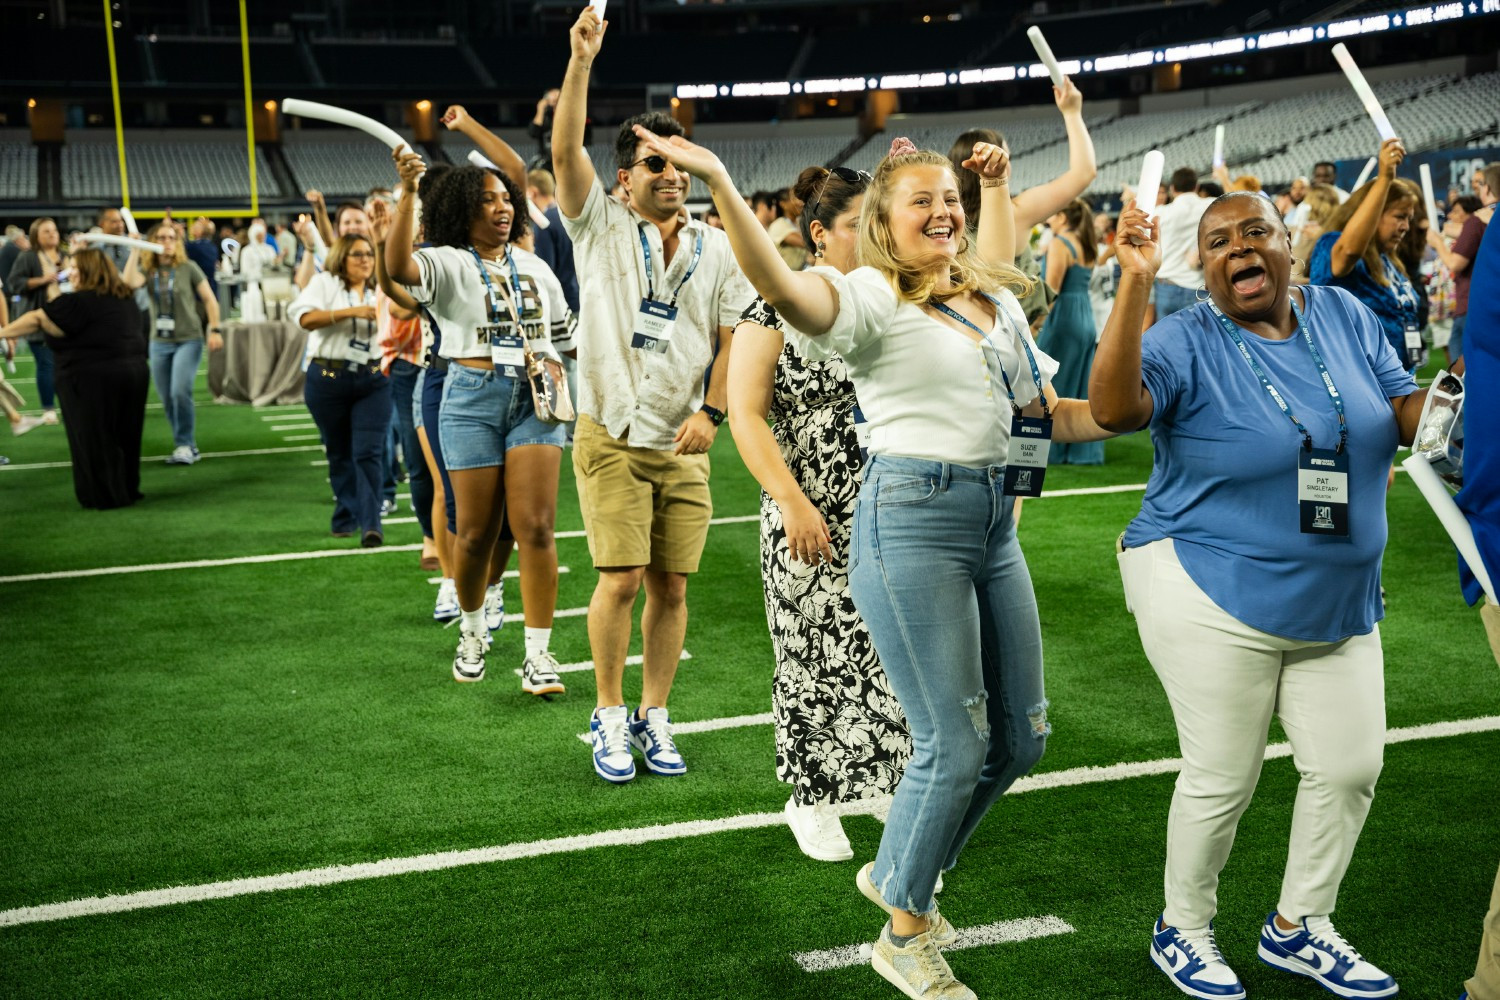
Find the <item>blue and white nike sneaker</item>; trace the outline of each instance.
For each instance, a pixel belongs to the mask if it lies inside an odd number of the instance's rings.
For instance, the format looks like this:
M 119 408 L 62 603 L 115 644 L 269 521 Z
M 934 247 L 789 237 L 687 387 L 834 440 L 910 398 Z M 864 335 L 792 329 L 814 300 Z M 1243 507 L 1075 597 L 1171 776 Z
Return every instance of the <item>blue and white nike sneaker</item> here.
M 621 784 L 631 781 L 635 776 L 635 767 L 631 752 L 629 732 L 630 720 L 630 709 L 625 705 L 595 709 L 590 721 L 590 735 L 594 768 L 600 777 L 612 783 Z
M 1296 930 L 1284 931 L 1275 923 L 1276 914 L 1272 913 L 1263 925 L 1257 953 L 1264 962 L 1278 968 L 1311 978 L 1338 996 L 1349 998 L 1382 998 L 1396 995 L 1400 989 L 1393 978 L 1364 959 L 1335 929 L 1327 916 L 1307 917 Z
M 1238 977 L 1225 962 L 1216 944 L 1212 927 L 1186 931 L 1166 926 L 1163 919 L 1154 924 L 1150 955 L 1153 961 L 1183 993 L 1205 1000 L 1244 1000 L 1246 992 Z
M 647 768 L 655 775 L 674 776 L 684 774 L 686 770 L 685 762 L 675 746 L 672 727 L 666 708 L 654 707 L 646 709 L 644 720 L 632 716 L 629 725 L 631 744 L 642 753 Z

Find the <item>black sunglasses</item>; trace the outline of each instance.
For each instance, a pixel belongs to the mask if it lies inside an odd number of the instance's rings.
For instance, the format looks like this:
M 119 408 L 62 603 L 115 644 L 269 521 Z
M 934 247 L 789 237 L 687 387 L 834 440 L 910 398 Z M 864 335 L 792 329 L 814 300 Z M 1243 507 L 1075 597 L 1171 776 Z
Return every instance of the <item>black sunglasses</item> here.
M 626 169 L 632 168 L 637 165 L 644 164 L 651 173 L 661 173 L 665 170 L 668 161 L 663 157 L 659 155 L 649 155 L 638 160 L 630 164 Z
M 809 216 L 815 218 L 817 214 L 817 209 L 827 191 L 828 185 L 832 179 L 836 177 L 847 184 L 856 185 L 862 189 L 872 180 L 872 175 L 865 171 L 839 166 L 831 169 L 817 196 L 808 208 Z

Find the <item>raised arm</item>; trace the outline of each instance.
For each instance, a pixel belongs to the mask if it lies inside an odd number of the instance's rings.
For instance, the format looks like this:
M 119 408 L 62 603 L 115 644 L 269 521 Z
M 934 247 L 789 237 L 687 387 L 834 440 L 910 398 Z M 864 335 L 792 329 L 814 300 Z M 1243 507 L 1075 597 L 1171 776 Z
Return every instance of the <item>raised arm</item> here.
M 526 188 L 526 168 L 524 159 L 505 141 L 475 121 L 460 104 L 448 108 L 441 119 L 447 128 L 461 133 L 478 147 L 479 151 L 498 167 L 506 176 L 523 190 Z
M 978 252 L 986 260 L 995 264 L 1011 264 L 1015 258 L 1016 230 L 1014 214 L 1005 208 L 1009 197 L 1010 165 L 1007 151 L 1001 146 L 977 141 L 970 156 L 960 166 L 977 174 L 980 179 L 980 220 L 976 236 Z
M 140 270 L 139 263 L 140 249 L 132 248 L 129 253 L 125 267 L 121 274 L 121 278 L 130 289 L 137 289 L 145 285 L 145 279 Z
M 1395 177 L 1397 168 L 1405 156 L 1404 146 L 1399 138 L 1392 138 L 1382 143 L 1377 176 L 1364 198 L 1331 250 L 1331 269 L 1334 277 L 1343 277 L 1351 272 L 1378 231 L 1380 219 L 1384 212 L 1389 188 Z
M 332 245 L 335 235 L 330 217 L 327 212 L 325 198 L 319 190 L 313 189 L 305 192 L 305 196 L 313 210 L 313 220 L 325 244 Z
M 393 152 L 400 180 L 400 194 L 383 253 L 385 268 L 389 279 L 407 285 L 418 285 L 422 279 L 412 251 L 416 225 L 417 184 L 425 165 L 417 154 L 408 150 Z
M 825 520 L 808 499 L 786 463 L 771 429 L 767 422 L 777 366 L 785 342 L 781 333 L 757 324 L 745 322 L 736 327 L 736 349 L 729 371 L 729 415 L 737 449 L 747 468 L 781 510 L 789 550 L 793 557 L 809 563 L 831 559 L 831 541 Z
M 806 335 L 820 335 L 830 330 L 838 314 L 838 294 L 827 280 L 812 272 L 792 271 L 781 258 L 768 235 L 734 185 L 722 163 L 713 153 L 677 135 L 665 140 L 637 124 L 634 131 L 650 153 L 662 155 L 679 168 L 706 183 L 719 210 L 724 229 L 743 273 L 758 293 L 793 327 Z
M 589 73 L 601 47 L 607 24 L 599 19 L 591 5 L 583 10 L 570 30 L 571 55 L 554 115 L 552 135 L 553 166 L 557 184 L 557 198 L 561 214 L 574 220 L 580 215 L 595 178 L 595 171 L 586 150 L 584 137 L 587 109 Z
M 1159 222 L 1147 219 L 1132 200 L 1118 220 L 1114 245 L 1121 272 L 1116 298 L 1098 345 L 1089 381 L 1089 405 L 1094 421 L 1101 427 L 1122 433 L 1138 430 L 1149 422 L 1154 410 L 1154 401 L 1142 380 L 1141 343 L 1143 323 L 1153 282 L 1160 265 Z M 1151 240 L 1137 247 L 1131 240 L 1132 232 L 1137 235 L 1149 228 Z
M 371 233 L 375 246 L 375 273 L 378 286 L 391 302 L 391 314 L 398 319 L 409 319 L 416 315 L 417 304 L 414 298 L 403 288 L 393 282 L 385 265 L 384 248 L 391 231 L 393 220 L 391 208 L 384 200 L 376 200 L 370 208 Z
M 1471 257 L 1452 251 L 1441 233 L 1430 228 L 1427 232 L 1426 243 L 1434 249 L 1443 265 L 1447 267 L 1455 276 L 1461 273 L 1471 264 Z
M 1097 177 L 1096 159 L 1093 143 L 1082 114 L 1082 95 L 1070 78 L 1065 77 L 1063 88 L 1054 87 L 1055 100 L 1064 120 L 1069 146 L 1069 166 L 1066 172 L 1050 181 L 1022 192 L 1012 200 L 1017 232 L 1028 231 L 1081 195 Z

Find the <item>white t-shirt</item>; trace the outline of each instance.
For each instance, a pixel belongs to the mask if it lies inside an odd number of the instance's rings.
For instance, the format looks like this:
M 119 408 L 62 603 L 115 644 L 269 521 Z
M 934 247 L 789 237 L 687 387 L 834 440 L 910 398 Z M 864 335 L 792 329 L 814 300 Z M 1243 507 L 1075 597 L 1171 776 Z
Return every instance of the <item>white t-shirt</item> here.
M 839 294 L 839 313 L 832 328 L 824 336 L 807 336 L 787 327 L 785 333 L 795 350 L 813 361 L 843 356 L 868 425 L 869 452 L 980 467 L 1005 464 L 1013 410 L 1000 372 L 1007 374 L 1018 405 L 1024 406 L 1037 398 L 1037 388 L 1021 342 L 1030 347 L 1044 383 L 1049 383 L 1058 369 L 1057 362 L 1038 349 L 1015 295 L 1003 289 L 997 296 L 999 308 L 987 341 L 978 342 L 910 302 L 900 302 L 890 282 L 876 269 L 863 266 L 845 275 L 829 267 L 811 269 L 831 282 Z
M 1192 267 L 1188 262 L 1189 252 L 1196 247 L 1198 224 L 1212 201 L 1189 192 L 1177 196 L 1158 212 L 1162 261 L 1156 278 L 1184 288 L 1197 288 L 1203 279 L 1201 269 Z
M 581 313 L 578 336 L 578 411 L 596 421 L 617 439 L 627 436 L 630 446 L 670 451 L 677 428 L 703 404 L 705 377 L 716 355 L 718 327 L 733 327 L 756 296 L 734 258 L 726 233 L 685 217 L 675 253 L 666 265 L 660 229 L 630 208 L 608 197 L 597 177 L 576 220 L 563 216 L 564 228 L 572 238 L 580 286 Z M 648 289 L 640 237 L 644 234 L 653 260 L 653 290 L 657 299 L 668 303 L 689 267 L 696 239 L 703 240 L 702 256 L 691 277 L 680 290 L 675 331 L 665 354 L 631 347 L 636 317 Z
M 378 362 L 381 356 L 380 335 L 376 320 L 348 318 L 309 332 L 305 359 L 347 360 L 363 364 L 373 360 Z M 299 323 L 302 316 L 314 310 L 338 310 L 366 305 L 375 307 L 377 295 L 372 287 L 351 291 L 340 277 L 329 272 L 322 272 L 313 277 L 288 308 L 289 319 Z
M 426 307 L 442 332 L 440 356 L 450 359 L 490 357 L 490 345 L 479 338 L 478 329 L 492 323 L 487 307 L 487 287 L 474 256 L 467 248 L 439 246 L 419 249 L 413 255 L 420 271 L 420 284 L 406 286 L 416 301 Z M 551 354 L 572 348 L 574 319 L 554 273 L 538 256 L 513 245 L 508 248 L 520 282 L 521 296 L 516 304 L 523 334 L 535 349 Z M 513 294 L 513 276 L 509 264 L 503 259 L 483 261 L 502 318 L 512 318 L 503 298 Z

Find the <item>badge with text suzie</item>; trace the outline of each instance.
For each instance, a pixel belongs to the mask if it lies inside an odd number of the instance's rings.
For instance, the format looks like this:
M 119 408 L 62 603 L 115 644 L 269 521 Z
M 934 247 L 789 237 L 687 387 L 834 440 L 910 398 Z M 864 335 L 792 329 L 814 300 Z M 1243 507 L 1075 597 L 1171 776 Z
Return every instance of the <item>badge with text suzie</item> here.
M 1004 482 L 1004 493 L 1019 497 L 1037 497 L 1041 495 L 1050 449 L 1053 420 L 1049 418 L 1014 415 L 1012 422 Z
M 1298 496 L 1300 512 L 1300 529 L 1302 533 L 1340 537 L 1349 537 L 1348 453 L 1327 449 L 1298 449 Z
M 642 300 L 636 315 L 631 347 L 665 354 L 669 348 L 678 314 L 678 307 L 647 299 Z
M 509 320 L 504 322 L 478 327 L 481 342 L 488 344 L 491 360 L 497 372 L 507 378 L 520 378 L 525 366 L 525 342 L 517 333 L 515 324 Z

